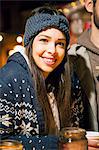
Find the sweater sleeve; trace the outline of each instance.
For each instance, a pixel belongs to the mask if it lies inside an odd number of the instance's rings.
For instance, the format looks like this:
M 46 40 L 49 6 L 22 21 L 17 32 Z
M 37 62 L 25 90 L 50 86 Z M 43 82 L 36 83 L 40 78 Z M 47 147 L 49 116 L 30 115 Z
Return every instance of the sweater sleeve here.
M 49 150 L 57 150 L 58 148 L 58 137 L 57 137 L 53 135 L 43 135 L 45 136 L 36 133 L 36 129 L 35 126 L 36 122 L 35 118 L 32 117 L 33 115 L 30 113 L 33 111 L 29 111 L 25 112 L 25 116 L 27 113 L 27 118 L 28 120 L 28 115 L 31 116 L 30 120 L 31 119 L 33 119 L 33 122 L 34 124 L 31 123 L 26 121 L 25 123 L 24 118 L 24 111 L 20 111 L 22 110 L 24 110 L 24 104 L 21 108 L 21 103 L 20 104 L 21 109 L 18 111 L 17 112 L 17 107 L 15 103 L 15 100 L 13 95 L 13 91 L 12 91 L 10 83 L 5 83 L 0 76 L 0 138 L 1 140 L 6 139 L 12 139 L 20 141 L 23 145 L 25 150 L 42 150 L 40 149 Z M 17 126 L 16 121 L 17 120 L 16 117 L 18 117 L 19 114 L 20 118 L 18 120 L 19 126 Z M 23 114 L 23 118 L 21 118 L 21 114 L 22 116 Z M 16 97 L 18 96 L 17 94 Z M 27 106 L 28 108 L 28 103 Z M 32 132 L 33 134 L 30 133 Z M 16 115 L 17 113 L 17 116 Z

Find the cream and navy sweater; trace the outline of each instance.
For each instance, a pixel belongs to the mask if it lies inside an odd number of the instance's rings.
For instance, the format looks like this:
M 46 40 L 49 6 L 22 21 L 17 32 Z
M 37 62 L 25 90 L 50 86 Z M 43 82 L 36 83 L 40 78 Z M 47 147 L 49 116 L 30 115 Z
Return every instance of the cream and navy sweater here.
M 26 60 L 20 52 L 16 52 L 16 53 L 9 57 L 7 63 L 4 67 L 0 69 L 0 139 L 15 139 L 19 141 L 24 145 L 24 149 L 27 150 L 42 150 L 40 149 L 49 150 L 57 150 L 58 148 L 58 137 L 54 135 L 49 135 L 44 133 L 45 129 L 45 121 L 43 111 L 40 104 L 39 103 L 34 87 L 33 81 L 28 64 Z M 79 81 L 77 77 L 73 75 L 72 80 L 72 86 L 73 92 L 72 92 L 74 100 L 74 108 L 72 109 L 73 113 L 72 113 L 75 124 L 77 123 L 81 127 L 87 128 L 83 126 L 83 124 L 84 112 L 82 106 L 83 103 L 81 97 L 81 89 L 79 85 Z

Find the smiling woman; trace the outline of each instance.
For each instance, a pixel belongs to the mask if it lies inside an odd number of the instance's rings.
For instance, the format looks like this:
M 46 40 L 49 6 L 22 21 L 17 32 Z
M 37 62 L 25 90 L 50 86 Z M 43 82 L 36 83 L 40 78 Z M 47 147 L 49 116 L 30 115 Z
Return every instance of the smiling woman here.
M 48 29 L 45 31 L 40 32 L 34 39 L 32 48 L 33 50 L 33 57 L 35 62 L 42 72 L 45 77 L 47 77 L 49 74 L 51 72 L 61 63 L 64 57 L 66 52 L 65 53 L 66 45 L 66 38 L 64 34 L 60 31 L 58 29 L 52 28 L 50 29 Z
M 37 149 L 35 150 L 46 149 L 52 150 L 53 149 L 58 149 L 58 133 L 63 127 L 70 126 L 74 126 L 86 128 L 84 124 L 84 109 L 80 83 L 77 76 L 70 66 L 69 63 L 67 53 L 70 38 L 69 31 L 69 26 L 68 21 L 64 15 L 64 14 L 55 9 L 51 7 L 40 7 L 35 9 L 34 9 L 30 17 L 26 21 L 24 37 L 24 47 L 10 56 L 5 66 L 0 69 L 0 100 L 1 104 L 0 115 L 0 129 L 1 139 L 12 139 L 20 141 L 23 145 L 25 150 Z

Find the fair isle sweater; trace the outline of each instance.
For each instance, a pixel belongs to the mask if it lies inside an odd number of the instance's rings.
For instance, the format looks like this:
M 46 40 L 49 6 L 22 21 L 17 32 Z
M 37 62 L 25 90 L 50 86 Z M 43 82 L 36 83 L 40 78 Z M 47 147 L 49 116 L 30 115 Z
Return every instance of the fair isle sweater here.
M 45 125 L 43 110 L 42 110 L 41 106 L 38 101 L 36 93 L 33 87 L 33 81 L 28 64 L 26 60 L 20 52 L 16 52 L 16 53 L 9 57 L 9 58 L 6 65 L 1 69 L 0 70 L 0 139 L 12 139 L 20 141 L 23 145 L 25 150 L 43 150 L 41 149 L 48 150 L 57 150 L 58 148 L 58 137 L 54 135 L 47 135 L 44 133 Z M 72 109 L 73 113 L 74 113 L 73 118 L 75 123 L 79 122 L 78 123 L 79 126 L 80 124 L 80 120 L 82 123 L 83 113 L 81 97 L 81 89 L 79 86 L 79 81 L 76 77 L 72 79 L 73 84 L 72 84 L 74 100 L 74 109 Z

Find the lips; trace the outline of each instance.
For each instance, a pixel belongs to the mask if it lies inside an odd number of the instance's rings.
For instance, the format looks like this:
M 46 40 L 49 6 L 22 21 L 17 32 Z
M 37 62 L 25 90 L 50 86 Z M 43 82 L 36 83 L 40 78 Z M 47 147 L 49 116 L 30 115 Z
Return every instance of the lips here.
M 43 58 L 43 62 L 47 65 L 54 65 L 56 63 L 56 59 L 55 58 L 51 58 L 43 57 L 42 60 Z

